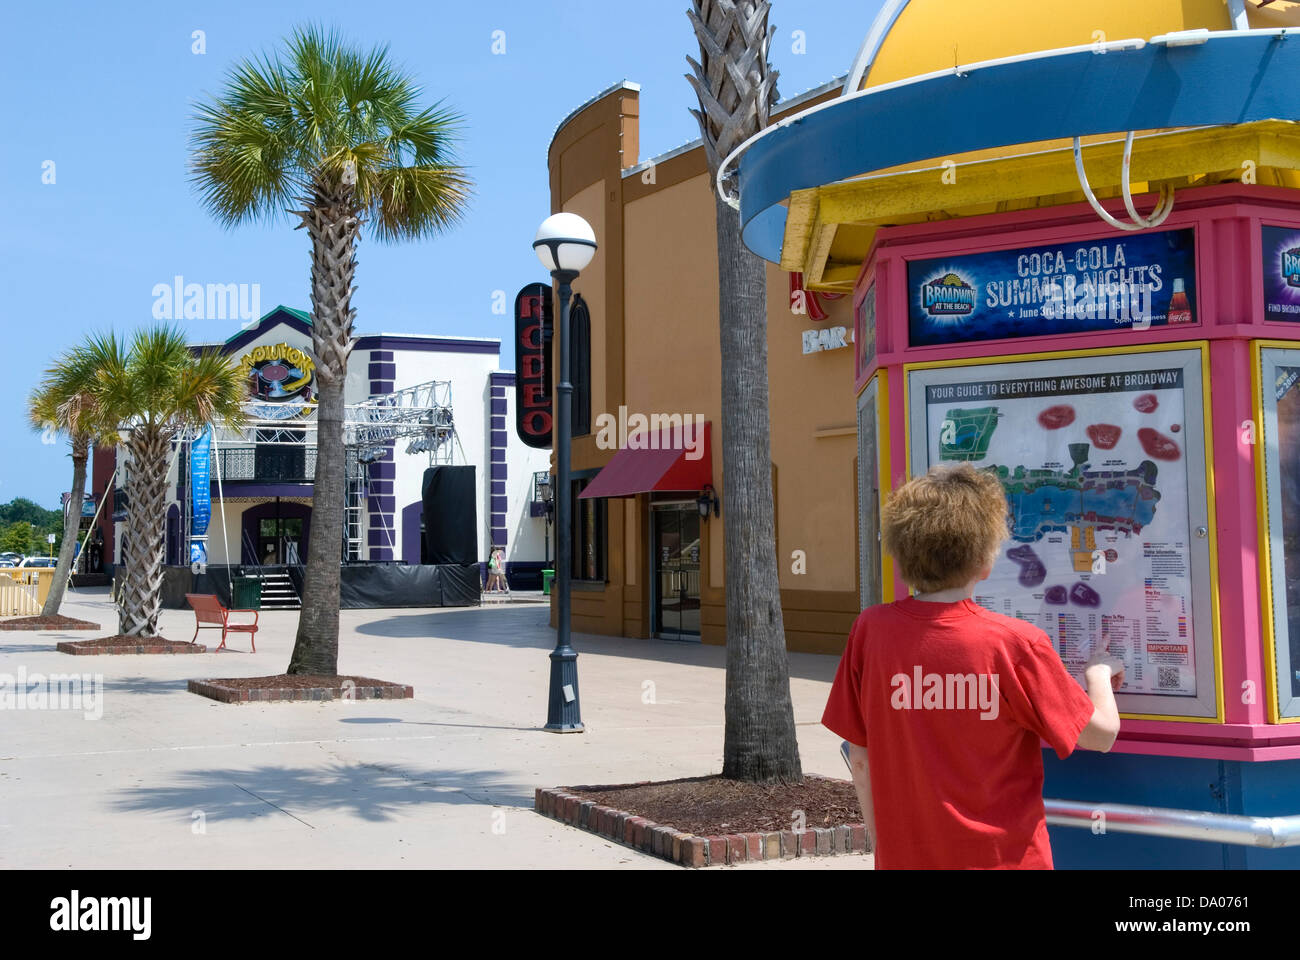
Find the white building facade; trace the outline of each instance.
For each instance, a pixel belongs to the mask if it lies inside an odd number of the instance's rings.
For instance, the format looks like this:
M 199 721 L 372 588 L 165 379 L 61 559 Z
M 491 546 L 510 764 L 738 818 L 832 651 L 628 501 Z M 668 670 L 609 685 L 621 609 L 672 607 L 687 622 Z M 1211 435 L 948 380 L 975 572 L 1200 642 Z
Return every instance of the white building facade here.
M 348 507 L 340 556 L 349 562 L 423 563 L 423 481 L 430 465 L 474 466 L 478 561 L 485 566 L 492 549 L 503 548 L 511 587 L 537 590 L 547 558 L 546 518 L 534 505 L 534 472 L 549 470 L 549 451 L 524 446 L 514 431 L 515 373 L 501 370 L 500 339 L 381 333 L 355 338 L 345 390 L 349 424 Z M 223 343 L 194 345 L 195 349 L 219 349 L 244 370 L 249 380 L 251 426 L 243 431 L 215 430 L 211 455 L 211 518 L 206 535 L 207 564 L 240 566 L 295 565 L 305 562 L 310 538 L 316 453 L 314 420 L 315 370 L 309 314 L 279 306 Z M 195 491 L 189 442 L 177 444 L 170 472 L 167 536 L 167 565 L 188 566 Z M 423 432 L 411 453 L 413 431 L 402 429 L 403 410 L 427 423 L 430 405 L 437 405 L 438 436 Z M 118 510 L 107 554 L 120 563 L 124 515 Z M 356 433 L 356 419 L 374 415 L 377 426 Z

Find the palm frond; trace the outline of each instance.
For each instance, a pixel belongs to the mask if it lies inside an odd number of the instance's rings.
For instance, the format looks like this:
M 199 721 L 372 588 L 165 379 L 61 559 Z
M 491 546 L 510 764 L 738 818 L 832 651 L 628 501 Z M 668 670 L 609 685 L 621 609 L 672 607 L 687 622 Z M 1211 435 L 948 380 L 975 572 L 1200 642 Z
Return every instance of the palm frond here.
M 307 200 L 343 182 L 344 170 L 355 169 L 356 183 L 352 194 L 383 240 L 428 236 L 460 220 L 472 191 L 472 182 L 454 154 L 462 117 L 438 103 L 422 109 L 419 103 L 421 89 L 412 76 L 394 62 L 386 45 L 362 51 L 346 43 L 338 32 L 312 25 L 295 29 L 275 56 L 264 54 L 240 61 L 228 74 L 221 94 L 195 106 L 191 138 L 191 181 L 205 207 L 218 222 L 230 227 L 250 222 L 279 220 L 298 197 Z

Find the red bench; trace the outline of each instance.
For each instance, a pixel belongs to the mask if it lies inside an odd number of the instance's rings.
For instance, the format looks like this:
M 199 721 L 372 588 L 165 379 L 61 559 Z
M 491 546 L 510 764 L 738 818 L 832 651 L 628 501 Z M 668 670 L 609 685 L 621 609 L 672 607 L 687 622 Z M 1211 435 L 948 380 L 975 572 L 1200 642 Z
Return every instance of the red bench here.
M 256 652 L 254 637 L 258 628 L 257 622 L 259 616 L 257 611 L 233 611 L 223 606 L 216 595 L 208 595 L 186 594 L 186 599 L 196 614 L 196 632 L 191 642 L 196 641 L 200 630 L 206 628 L 222 630 L 222 638 L 218 650 L 226 648 L 226 640 L 228 632 L 240 632 L 249 634 L 252 652 Z M 229 623 L 230 612 L 251 612 L 254 616 L 253 623 Z

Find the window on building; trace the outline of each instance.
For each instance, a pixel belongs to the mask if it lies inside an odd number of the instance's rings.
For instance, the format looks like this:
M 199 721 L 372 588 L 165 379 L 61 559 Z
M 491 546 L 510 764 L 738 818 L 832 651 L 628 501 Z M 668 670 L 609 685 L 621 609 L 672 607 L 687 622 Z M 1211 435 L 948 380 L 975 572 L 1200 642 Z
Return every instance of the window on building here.
M 590 481 L 583 479 L 572 482 L 573 528 L 573 561 L 571 574 L 574 580 L 605 582 L 607 578 L 607 499 L 577 499 Z
M 574 296 L 570 310 L 571 329 L 573 342 L 572 346 L 570 374 L 573 387 L 572 401 L 571 430 L 573 437 L 591 434 L 591 322 L 589 310 L 584 299 L 579 294 Z

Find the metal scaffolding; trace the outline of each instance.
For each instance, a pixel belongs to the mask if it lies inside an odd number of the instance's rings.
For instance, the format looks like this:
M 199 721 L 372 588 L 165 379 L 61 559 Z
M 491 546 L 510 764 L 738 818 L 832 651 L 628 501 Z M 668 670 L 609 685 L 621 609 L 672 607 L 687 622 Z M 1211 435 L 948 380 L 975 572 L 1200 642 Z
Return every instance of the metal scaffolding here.
M 363 402 L 346 405 L 343 426 L 346 467 L 346 495 L 342 547 L 345 560 L 360 561 L 365 545 L 366 531 L 365 502 L 368 496 L 368 464 L 383 458 L 390 447 L 405 441 L 405 454 L 427 454 L 429 466 L 468 462 L 456 431 L 450 381 L 430 381 L 389 394 L 373 395 Z M 271 403 L 250 400 L 244 404 L 245 423 L 237 429 L 224 422 L 213 428 L 213 479 L 311 482 L 315 475 L 318 427 L 315 402 Z M 189 528 L 189 476 L 183 477 L 185 530 Z M 192 429 L 177 437 L 177 446 L 187 448 L 201 433 Z M 385 530 L 392 546 L 392 530 Z
M 343 425 L 345 446 L 356 450 L 362 463 L 382 457 L 386 444 L 406 440 L 405 452 L 409 454 L 428 453 L 430 465 L 455 463 L 456 448 L 464 455 L 456 432 L 450 381 L 429 381 L 388 394 L 374 395 L 363 402 L 346 405 Z M 259 446 L 315 446 L 317 423 L 313 415 L 317 406 L 313 401 L 283 404 L 249 401 L 244 406 L 246 422 L 239 430 L 223 423 L 214 430 L 214 441 L 220 448 Z M 191 432 L 184 440 L 194 440 L 198 434 Z

